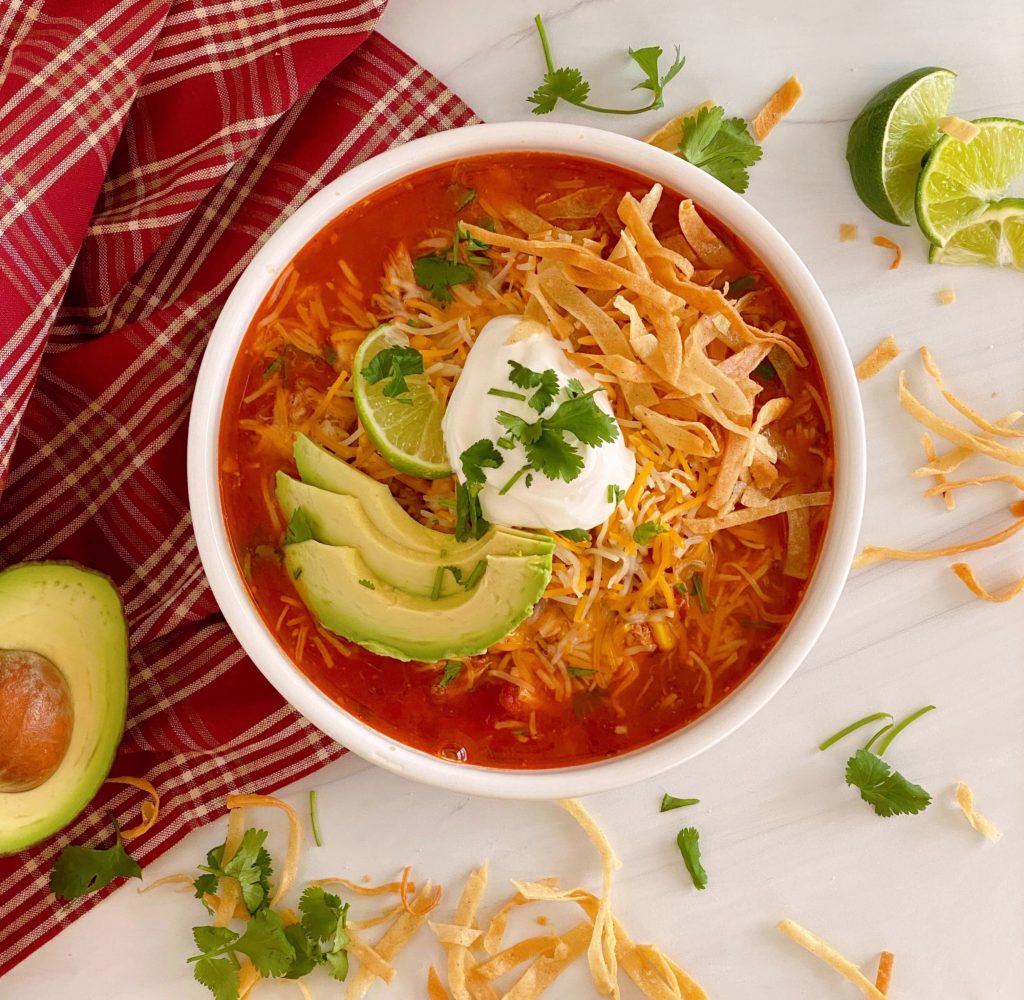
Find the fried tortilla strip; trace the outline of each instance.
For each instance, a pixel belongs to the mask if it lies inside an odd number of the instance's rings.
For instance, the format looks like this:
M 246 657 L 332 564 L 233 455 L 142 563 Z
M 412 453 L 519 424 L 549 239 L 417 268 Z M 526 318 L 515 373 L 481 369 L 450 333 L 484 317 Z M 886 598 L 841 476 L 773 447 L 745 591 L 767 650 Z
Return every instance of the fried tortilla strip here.
M 621 329 L 608 315 L 569 280 L 560 268 L 552 268 L 540 275 L 540 286 L 551 303 L 573 316 L 594 338 L 600 350 L 607 355 L 617 355 L 630 358 L 632 353 Z
M 632 194 L 627 193 L 621 200 L 617 210 L 620 219 L 633 238 L 638 252 L 650 269 L 651 273 L 660 280 L 678 270 L 684 279 L 689 279 L 694 273 L 693 263 L 681 254 L 663 246 L 654 233 L 649 219 L 645 218 L 641 205 Z
M 956 801 L 972 828 L 995 844 L 1002 838 L 1002 832 L 990 821 L 976 810 L 973 803 L 973 793 L 969 786 L 963 783 L 958 783 L 956 791 Z
M 894 337 L 890 335 L 885 338 L 857 365 L 855 370 L 858 380 L 863 381 L 873 377 L 879 373 L 900 354 L 900 349 Z
M 558 935 L 548 934 L 525 938 L 499 952 L 474 970 L 473 976 L 481 980 L 490 981 L 500 978 L 516 967 L 529 959 L 544 955 L 552 955 L 563 940 Z M 589 933 L 583 941 L 589 940 Z
M 241 891 L 237 879 L 231 878 L 222 878 L 222 893 L 219 903 L 215 909 L 213 922 L 215 927 L 226 927 L 234 917 L 237 907 L 241 905 Z M 245 831 L 245 809 L 239 806 L 231 807 L 229 795 L 228 800 L 229 815 L 228 826 L 222 858 L 222 865 L 226 865 L 237 851 Z
M 891 983 L 894 960 L 894 956 L 892 952 L 884 951 L 880 955 L 876 976 L 875 987 L 883 994 L 887 995 Z
M 781 932 L 828 965 L 858 988 L 868 1000 L 885 1000 L 885 995 L 863 975 L 858 967 L 821 938 L 787 918 L 781 921 L 777 926 Z
M 943 288 L 938 291 L 937 298 L 940 304 L 945 305 L 953 305 L 956 301 L 956 294 L 954 289 L 950 288 Z
M 948 390 L 944 382 L 941 371 L 926 347 L 921 347 L 920 354 L 923 365 L 936 384 L 944 398 L 950 405 L 974 424 L 980 430 L 994 436 L 1024 438 L 1024 430 L 1016 430 L 1011 426 L 1024 415 L 1021 411 L 1016 411 L 1008 415 L 1002 422 L 994 423 L 989 421 L 962 401 L 954 394 Z
M 691 199 L 685 199 L 680 202 L 678 213 L 678 220 L 681 231 L 701 263 L 708 267 L 720 269 L 730 275 L 735 276 L 740 266 L 736 254 L 707 226 Z
M 934 463 L 937 457 L 932 439 L 926 432 L 921 438 L 921 444 L 928 462 Z M 947 482 L 945 474 L 936 473 L 936 486 L 931 489 L 925 491 L 925 496 L 934 495 L 932 490 L 941 490 Z M 943 492 L 943 500 L 947 510 L 953 511 L 956 505 L 954 496 L 951 492 Z
M 952 492 L 965 487 L 982 485 L 993 482 L 1002 482 L 1012 484 L 1024 492 L 1024 477 L 1012 474 L 992 474 L 952 481 L 945 481 L 944 479 L 934 486 L 925 491 L 924 496 L 948 495 Z
M 871 240 L 874 245 L 892 250 L 894 255 L 889 267 L 890 270 L 898 269 L 902 260 L 902 250 L 899 244 L 884 236 L 878 235 Z
M 382 979 L 385 983 L 391 983 L 395 978 L 396 970 L 377 950 L 362 940 L 353 930 L 349 929 L 350 943 L 347 950 L 360 962 L 361 970 L 365 969 L 375 977 Z
M 609 185 L 598 185 L 579 189 L 537 206 L 537 212 L 547 220 L 587 220 L 598 216 L 614 195 L 614 189 Z
M 288 844 L 285 861 L 280 873 L 275 891 L 271 901 L 271 906 L 276 906 L 288 891 L 293 883 L 297 873 L 300 856 L 302 835 L 300 819 L 294 808 L 282 800 L 273 796 L 255 795 L 228 795 L 226 804 L 231 811 L 243 807 L 265 807 L 277 809 L 285 813 L 289 824 Z
M 120 831 L 121 840 L 132 840 L 148 832 L 158 820 L 160 805 L 160 795 L 150 781 L 144 778 L 122 776 L 120 777 L 108 777 L 104 783 L 122 784 L 137 788 L 151 797 L 152 801 L 144 801 L 140 807 L 142 822 L 136 826 Z
M 450 996 L 444 986 L 435 968 L 432 964 L 428 969 L 427 984 L 427 992 L 428 1000 L 451 1000 Z
M 817 492 L 819 493 L 800 494 L 778 498 L 766 506 L 759 508 L 738 510 L 719 517 L 693 518 L 681 520 L 681 526 L 694 535 L 705 535 L 717 531 L 735 527 L 802 507 L 826 506 L 832 502 L 832 492 Z
M 979 126 L 954 115 L 946 115 L 938 118 L 937 130 L 965 144 L 969 144 L 977 137 L 981 130 Z
M 710 456 L 716 454 L 719 449 L 718 442 L 710 428 L 698 421 L 683 420 L 670 417 L 644 406 L 638 406 L 634 411 L 634 415 L 665 445 L 688 455 Z
M 719 469 L 713 488 L 706 501 L 707 505 L 717 511 L 722 512 L 724 508 L 732 508 L 737 484 L 745 467 L 744 460 L 747 450 L 747 437 L 729 432 Z
M 581 922 L 561 937 L 565 946 L 564 954 L 557 956 L 541 956 L 536 958 L 508 992 L 503 995 L 502 1000 L 535 1000 L 574 962 L 585 952 L 592 933 L 592 925 L 588 922 Z
M 754 137 L 760 142 L 769 135 L 783 118 L 791 112 L 803 94 L 803 89 L 798 78 L 794 75 L 784 82 L 780 88 L 771 96 L 763 107 L 754 118 L 751 124 Z
M 988 592 L 977 580 L 970 566 L 965 563 L 955 563 L 951 568 L 955 574 L 975 596 L 983 600 L 994 603 L 1005 603 L 1020 595 L 1024 590 L 1024 578 L 1020 579 L 1003 590 L 995 593 Z
M 643 141 L 672 153 L 678 153 L 681 144 L 683 124 L 687 119 L 696 117 L 701 110 L 715 106 L 715 102 L 706 100 L 687 111 L 671 119 L 654 132 L 645 137 Z
M 806 580 L 810 574 L 811 560 L 810 516 L 807 508 L 787 511 L 787 547 L 783 571 L 784 575 L 799 579 Z
M 398 881 L 376 885 L 370 885 L 355 883 L 347 879 L 338 877 L 329 877 L 320 879 L 311 880 L 310 884 L 318 887 L 335 886 L 342 886 L 348 891 L 363 896 L 372 896 L 388 894 L 399 894 L 402 890 L 402 882 Z M 407 892 L 416 893 L 416 887 L 415 882 L 407 882 Z
M 475 960 L 466 946 L 458 944 L 449 944 L 444 946 L 447 953 L 448 977 L 448 986 L 455 1000 L 475 1000 L 466 979 L 476 966 Z M 470 873 L 457 906 L 453 924 L 472 929 L 477 911 L 486 889 L 488 878 L 488 867 L 486 862 Z
M 839 235 L 840 241 L 852 241 L 857 239 L 858 232 L 858 228 L 856 224 L 841 223 L 839 226 Z

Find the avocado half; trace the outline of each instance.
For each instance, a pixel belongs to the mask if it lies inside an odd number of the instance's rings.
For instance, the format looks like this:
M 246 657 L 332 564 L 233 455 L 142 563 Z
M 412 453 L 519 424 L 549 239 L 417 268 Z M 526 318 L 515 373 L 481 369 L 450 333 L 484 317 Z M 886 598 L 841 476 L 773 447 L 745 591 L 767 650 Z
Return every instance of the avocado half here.
M 0 855 L 15 853 L 57 832 L 74 819 L 91 800 L 109 773 L 125 724 L 128 684 L 128 635 L 121 600 L 112 582 L 104 575 L 70 563 L 26 563 L 0 572 L 0 649 L 30 651 L 45 657 L 61 671 L 70 689 L 74 718 L 67 752 L 54 773 L 39 786 L 24 792 L 0 792 Z

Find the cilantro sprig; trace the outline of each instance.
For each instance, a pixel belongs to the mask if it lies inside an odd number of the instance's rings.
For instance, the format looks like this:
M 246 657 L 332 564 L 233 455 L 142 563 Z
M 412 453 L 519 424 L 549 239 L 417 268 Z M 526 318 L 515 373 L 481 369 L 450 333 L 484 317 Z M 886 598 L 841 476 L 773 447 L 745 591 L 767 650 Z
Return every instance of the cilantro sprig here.
M 414 276 L 417 284 L 441 304 L 450 304 L 453 300 L 452 287 L 461 284 L 473 284 L 477 278 L 474 266 L 486 266 L 490 261 L 482 252 L 489 249 L 489 245 L 469 235 L 459 222 L 455 227 L 452 247 L 447 254 L 434 253 L 419 256 L 414 261 Z
M 111 848 L 99 849 L 68 845 L 63 848 L 55 863 L 50 875 L 50 886 L 56 898 L 69 901 L 103 889 L 118 877 L 142 878 L 141 869 L 137 862 L 125 852 L 117 825 L 114 820 L 115 844 Z
M 399 397 L 409 392 L 406 376 L 424 373 L 423 355 L 415 348 L 404 346 L 392 346 L 379 351 L 361 371 L 363 378 L 370 384 L 375 384 L 389 377 L 390 380 L 383 390 L 383 394 L 390 398 Z
M 746 122 L 741 118 L 726 118 L 722 106 L 703 107 L 695 116 L 686 118 L 683 123 L 679 152 L 688 162 L 704 170 L 738 193 L 746 192 L 749 181 L 748 168 L 761 159 L 762 150 L 749 132 Z
M 685 865 L 695 888 L 699 890 L 706 889 L 708 882 L 707 873 L 702 864 L 699 840 L 699 833 L 693 826 L 681 829 L 677 837 L 677 845 Z
M 456 497 L 456 540 L 461 541 L 482 538 L 490 525 L 483 516 L 478 497 L 486 482 L 484 468 L 500 468 L 504 462 L 504 458 L 492 442 L 485 438 L 479 440 L 462 452 L 459 459 L 466 482 L 457 484 Z
M 577 67 L 556 67 L 543 20 L 539 14 L 533 19 L 542 45 L 546 68 L 543 81 L 526 100 L 533 105 L 533 114 L 540 115 L 551 113 L 560 100 L 585 110 L 603 114 L 634 115 L 664 107 L 663 92 L 668 84 L 683 68 L 685 61 L 676 45 L 674 60 L 663 75 L 660 71 L 660 60 L 664 53 L 660 45 L 627 50 L 629 56 L 643 72 L 644 78 L 632 88 L 651 92 L 651 101 L 639 108 L 607 108 L 588 103 L 591 86 Z

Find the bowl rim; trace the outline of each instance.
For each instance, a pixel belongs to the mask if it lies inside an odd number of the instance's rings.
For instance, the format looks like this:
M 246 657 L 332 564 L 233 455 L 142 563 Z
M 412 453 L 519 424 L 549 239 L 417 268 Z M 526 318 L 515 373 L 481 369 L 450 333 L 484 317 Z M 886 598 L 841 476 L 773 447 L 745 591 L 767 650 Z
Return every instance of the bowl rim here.
M 235 283 L 210 336 L 197 379 L 190 416 L 187 453 L 189 498 L 199 555 L 215 597 L 233 633 L 270 684 L 309 721 L 364 759 L 410 778 L 455 791 L 502 798 L 549 799 L 593 794 L 653 777 L 713 747 L 763 708 L 800 666 L 828 622 L 845 583 L 860 530 L 866 479 L 866 448 L 863 412 L 853 365 L 837 322 L 811 273 L 784 237 L 748 202 L 703 171 L 662 150 L 627 136 L 586 126 L 530 121 L 474 125 L 421 137 L 358 164 L 309 198 L 270 236 Z M 835 461 L 834 502 L 818 561 L 798 610 L 769 654 L 735 690 L 698 719 L 648 745 L 600 761 L 552 769 L 503 769 L 448 761 L 398 742 L 339 706 L 299 670 L 267 628 L 248 593 L 230 548 L 221 505 L 218 472 L 219 432 L 227 381 L 253 314 L 280 273 L 311 238 L 341 212 L 386 185 L 425 168 L 466 157 L 513 151 L 555 152 L 602 161 L 629 169 L 691 197 L 732 231 L 761 259 L 786 293 L 804 325 L 820 368 L 831 411 Z

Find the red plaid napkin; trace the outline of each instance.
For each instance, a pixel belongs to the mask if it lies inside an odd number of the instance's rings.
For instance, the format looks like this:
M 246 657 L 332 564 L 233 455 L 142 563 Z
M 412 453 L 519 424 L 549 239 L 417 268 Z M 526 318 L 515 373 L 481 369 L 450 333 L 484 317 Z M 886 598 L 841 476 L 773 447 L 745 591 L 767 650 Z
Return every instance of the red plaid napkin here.
M 194 376 L 220 307 L 237 276 L 286 215 L 350 166 L 409 138 L 474 120 L 465 104 L 372 29 L 387 0 L 3 0 L 0 14 L 0 567 L 26 560 L 72 559 L 104 571 L 118 583 L 129 619 L 132 654 L 128 726 L 113 773 L 147 776 L 162 794 L 161 817 L 153 831 L 131 844 L 132 854 L 145 865 L 191 830 L 220 816 L 226 792 L 271 791 L 335 759 L 344 751 L 285 705 L 245 656 L 219 614 L 201 570 L 189 518 L 185 480 L 186 430 Z M 140 792 L 106 785 L 90 809 L 50 842 L 0 862 L 0 975 L 96 903 L 102 894 L 60 905 L 48 891 L 48 871 L 64 843 L 109 845 L 111 809 L 125 826 L 137 821 Z

